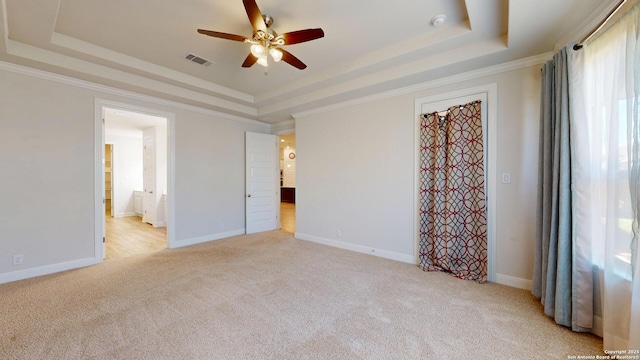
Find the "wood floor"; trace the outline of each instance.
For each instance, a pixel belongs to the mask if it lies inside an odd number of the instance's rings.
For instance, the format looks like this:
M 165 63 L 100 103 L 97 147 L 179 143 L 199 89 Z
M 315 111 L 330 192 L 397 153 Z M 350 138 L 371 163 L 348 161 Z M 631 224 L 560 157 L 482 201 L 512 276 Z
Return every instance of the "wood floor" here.
M 281 214 L 281 230 L 291 233 L 295 233 L 296 217 L 295 208 L 295 204 L 283 202 L 282 201 L 280 206 Z
M 116 217 L 106 216 L 106 259 L 110 259 L 119 258 L 134 254 L 147 253 L 157 251 L 167 247 L 167 242 L 166 227 L 153 227 L 152 225 L 142 222 L 140 217 L 136 216 L 126 217 Z
M 149 253 L 167 248 L 167 242 L 166 227 L 153 227 L 152 225 L 142 222 L 140 217 L 136 216 L 128 217 L 113 217 L 106 215 L 106 259 L 112 259 L 119 258 L 134 254 Z M 291 233 L 295 233 L 295 204 L 282 202 L 280 206 L 281 212 L 281 230 Z

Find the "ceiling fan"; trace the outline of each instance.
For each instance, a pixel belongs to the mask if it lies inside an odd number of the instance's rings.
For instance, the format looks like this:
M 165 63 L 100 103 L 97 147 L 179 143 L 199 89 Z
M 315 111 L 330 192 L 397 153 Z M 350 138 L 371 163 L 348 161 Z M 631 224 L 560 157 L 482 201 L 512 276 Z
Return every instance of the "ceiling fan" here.
M 281 48 L 281 46 L 291 45 L 317 39 L 324 37 L 324 31 L 320 28 L 306 29 L 286 33 L 278 35 L 271 27 L 273 23 L 273 18 L 269 15 L 263 15 L 256 4 L 255 0 L 242 0 L 253 29 L 253 34 L 251 38 L 246 38 L 243 36 L 214 31 L 210 30 L 198 29 L 198 33 L 214 37 L 243 42 L 251 44 L 250 53 L 245 60 L 241 67 L 249 68 L 256 63 L 266 67 L 268 66 L 268 61 L 267 54 L 269 54 L 275 62 L 284 61 L 301 70 L 307 67 L 302 61 L 287 51 Z

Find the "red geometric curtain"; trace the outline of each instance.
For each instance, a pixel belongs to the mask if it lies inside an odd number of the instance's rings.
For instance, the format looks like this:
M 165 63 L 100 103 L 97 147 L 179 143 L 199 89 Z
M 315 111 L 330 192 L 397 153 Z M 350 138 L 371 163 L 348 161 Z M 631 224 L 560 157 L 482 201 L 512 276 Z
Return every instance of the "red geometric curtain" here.
M 461 279 L 474 280 L 481 283 L 486 282 L 487 272 L 487 240 L 483 142 L 481 112 L 481 101 L 476 101 L 466 104 L 452 107 L 445 111 L 421 115 L 420 128 L 420 174 L 419 178 L 420 194 L 420 267 L 426 271 L 446 271 Z

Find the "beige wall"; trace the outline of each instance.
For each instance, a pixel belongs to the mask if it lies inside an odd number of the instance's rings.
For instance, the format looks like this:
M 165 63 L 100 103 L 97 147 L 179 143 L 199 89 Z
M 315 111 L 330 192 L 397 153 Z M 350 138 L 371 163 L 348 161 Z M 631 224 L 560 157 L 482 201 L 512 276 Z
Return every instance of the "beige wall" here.
M 0 282 L 59 270 L 62 265 L 69 267 L 86 265 L 95 260 L 94 179 L 94 100 L 98 98 L 175 114 L 175 218 L 174 231 L 177 245 L 186 244 L 227 236 L 244 231 L 244 131 L 269 132 L 268 126 L 227 119 L 223 116 L 137 100 L 114 94 L 0 70 L 0 277 Z M 535 216 L 539 90 L 539 66 L 533 66 L 473 80 L 307 116 L 296 121 L 297 165 L 297 232 L 308 239 L 333 242 L 360 250 L 369 248 L 374 254 L 406 260 L 414 257 L 414 102 L 416 98 L 492 83 L 498 83 L 497 175 L 510 171 L 513 183 L 497 185 L 497 250 L 496 269 L 499 276 L 526 283 L 532 277 Z M 24 264 L 16 267 L 11 265 L 12 254 L 24 254 Z
M 95 263 L 95 206 L 94 103 L 97 98 L 175 114 L 175 224 L 176 244 L 180 245 L 209 240 L 244 232 L 244 132 L 249 131 L 269 133 L 269 126 L 228 119 L 211 113 L 204 113 L 132 99 L 109 91 L 103 92 L 11 72 L 0 69 L 0 283 L 13 280 Z M 12 267 L 13 254 L 24 254 L 24 264 Z
M 414 164 L 415 158 L 414 107 L 415 99 L 492 83 L 498 84 L 497 153 L 497 177 L 504 172 L 511 173 L 512 184 L 497 183 L 496 276 L 499 281 L 526 288 L 532 278 L 537 174 L 537 154 L 539 95 L 539 65 L 459 83 L 298 118 L 296 122 L 297 163 L 297 215 L 296 234 L 302 238 L 402 260 L 414 259 Z

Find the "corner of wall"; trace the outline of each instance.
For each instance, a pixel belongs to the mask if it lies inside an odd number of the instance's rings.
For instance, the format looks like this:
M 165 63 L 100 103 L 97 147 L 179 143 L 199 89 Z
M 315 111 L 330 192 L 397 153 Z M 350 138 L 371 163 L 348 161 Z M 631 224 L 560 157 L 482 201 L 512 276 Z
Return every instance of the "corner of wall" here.
M 496 274 L 495 282 L 498 284 L 504 285 L 517 288 L 531 291 L 532 287 L 532 281 L 530 280 L 514 277 L 508 275 L 500 274 Z
M 86 258 L 66 262 L 36 267 L 0 274 L 0 284 L 26 279 L 39 276 L 52 274 L 55 273 L 84 267 L 98 264 L 102 262 L 102 259 L 96 258 Z
M 271 134 L 278 135 L 282 135 L 291 133 L 295 132 L 295 119 L 290 119 L 292 120 L 288 120 L 275 123 L 270 125 Z

